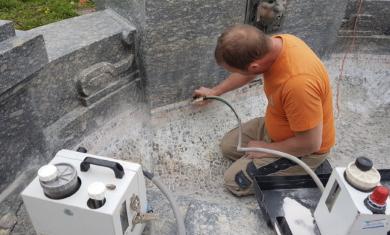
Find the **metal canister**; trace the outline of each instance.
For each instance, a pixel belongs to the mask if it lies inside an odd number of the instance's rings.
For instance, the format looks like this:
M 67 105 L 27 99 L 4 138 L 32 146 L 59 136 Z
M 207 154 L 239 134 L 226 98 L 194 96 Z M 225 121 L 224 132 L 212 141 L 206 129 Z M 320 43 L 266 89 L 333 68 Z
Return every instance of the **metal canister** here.
M 373 166 L 373 162 L 369 159 L 365 157 L 359 157 L 353 162 L 349 163 L 345 171 L 345 177 L 348 183 L 360 191 L 364 191 L 368 192 L 373 190 L 380 182 L 381 178 L 380 174 Z
M 76 169 L 71 165 L 67 163 L 60 163 L 56 164 L 51 164 L 43 166 L 38 170 L 38 175 L 40 183 L 45 195 L 49 198 L 54 199 L 62 199 L 68 197 L 72 195 L 80 188 L 81 182 L 78 177 Z

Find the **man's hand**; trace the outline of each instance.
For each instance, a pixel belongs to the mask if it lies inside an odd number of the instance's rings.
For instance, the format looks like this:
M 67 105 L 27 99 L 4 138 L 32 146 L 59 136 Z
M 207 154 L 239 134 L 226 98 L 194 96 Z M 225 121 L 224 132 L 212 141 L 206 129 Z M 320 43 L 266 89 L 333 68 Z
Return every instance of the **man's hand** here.
M 246 152 L 245 157 L 251 159 L 267 157 L 269 156 L 269 154 L 260 152 Z M 266 148 L 267 143 L 263 141 L 250 141 L 247 146 L 249 148 L 253 147 L 254 148 Z
M 212 89 L 204 87 L 200 87 L 200 88 L 194 91 L 193 94 L 193 98 L 199 98 L 207 96 L 217 96 L 217 93 Z M 199 106 L 202 106 L 207 104 L 211 101 L 208 100 L 206 101 L 202 101 L 194 103 Z
M 212 89 L 205 87 L 200 87 L 200 88 L 194 91 L 193 96 L 194 97 L 198 97 L 211 96 L 215 96 L 217 95 L 215 91 Z
M 205 87 L 201 87 L 193 92 L 193 98 L 198 98 L 206 96 L 219 96 L 225 93 L 240 87 L 248 83 L 253 80 L 256 76 L 257 75 L 244 75 L 237 73 L 232 73 L 228 78 L 224 80 L 219 84 L 211 89 Z M 207 101 L 196 102 L 196 104 L 201 106 L 206 104 L 210 102 L 209 100 Z

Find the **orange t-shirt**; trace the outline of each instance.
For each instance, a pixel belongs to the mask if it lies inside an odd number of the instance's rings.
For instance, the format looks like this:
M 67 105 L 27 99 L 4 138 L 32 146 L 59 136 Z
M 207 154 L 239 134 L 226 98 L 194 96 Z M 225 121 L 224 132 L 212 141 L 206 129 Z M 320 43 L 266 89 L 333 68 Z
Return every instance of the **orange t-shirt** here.
M 268 100 L 268 104 L 265 117 L 265 127 L 271 139 L 276 142 L 284 140 L 294 136 L 294 132 L 302 132 L 314 128 L 322 121 L 323 125 L 322 144 L 319 153 L 323 153 L 328 152 L 335 143 L 335 131 L 333 113 L 332 92 L 327 72 L 324 66 L 320 60 L 310 48 L 300 39 L 292 35 L 284 34 L 274 36 L 282 39 L 283 43 L 282 51 L 272 66 L 264 75 L 264 90 Z

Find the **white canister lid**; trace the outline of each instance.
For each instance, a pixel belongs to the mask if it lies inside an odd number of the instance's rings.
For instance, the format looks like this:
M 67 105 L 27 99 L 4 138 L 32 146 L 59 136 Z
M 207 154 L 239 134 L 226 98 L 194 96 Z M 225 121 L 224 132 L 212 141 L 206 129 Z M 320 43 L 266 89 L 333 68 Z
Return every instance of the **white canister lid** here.
M 95 182 L 91 184 L 90 184 L 87 189 L 89 197 L 94 200 L 103 200 L 105 197 L 106 190 L 106 186 L 104 183 L 100 182 Z
M 56 166 L 51 164 L 49 164 L 41 167 L 38 171 L 38 176 L 40 181 L 45 182 L 51 181 L 57 178 L 58 174 L 58 170 Z
M 352 162 L 350 163 L 349 163 L 346 169 L 346 177 L 349 183 L 360 190 L 367 191 L 371 190 L 379 184 L 380 182 L 381 177 L 379 172 L 374 168 L 368 169 L 370 170 L 364 171 L 360 170 L 357 165 L 353 162 Z

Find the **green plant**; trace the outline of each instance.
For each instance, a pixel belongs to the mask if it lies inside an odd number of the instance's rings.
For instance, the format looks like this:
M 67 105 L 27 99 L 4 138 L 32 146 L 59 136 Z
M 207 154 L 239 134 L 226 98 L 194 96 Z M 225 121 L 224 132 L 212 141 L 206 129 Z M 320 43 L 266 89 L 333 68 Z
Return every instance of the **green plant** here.
M 87 2 L 84 6 L 79 6 L 78 1 L 74 0 L 0 0 L 0 19 L 9 20 L 14 21 L 16 29 L 26 30 L 57 21 L 68 18 L 74 17 L 78 15 L 77 10 L 85 8 L 91 8 L 95 6 L 91 1 Z

